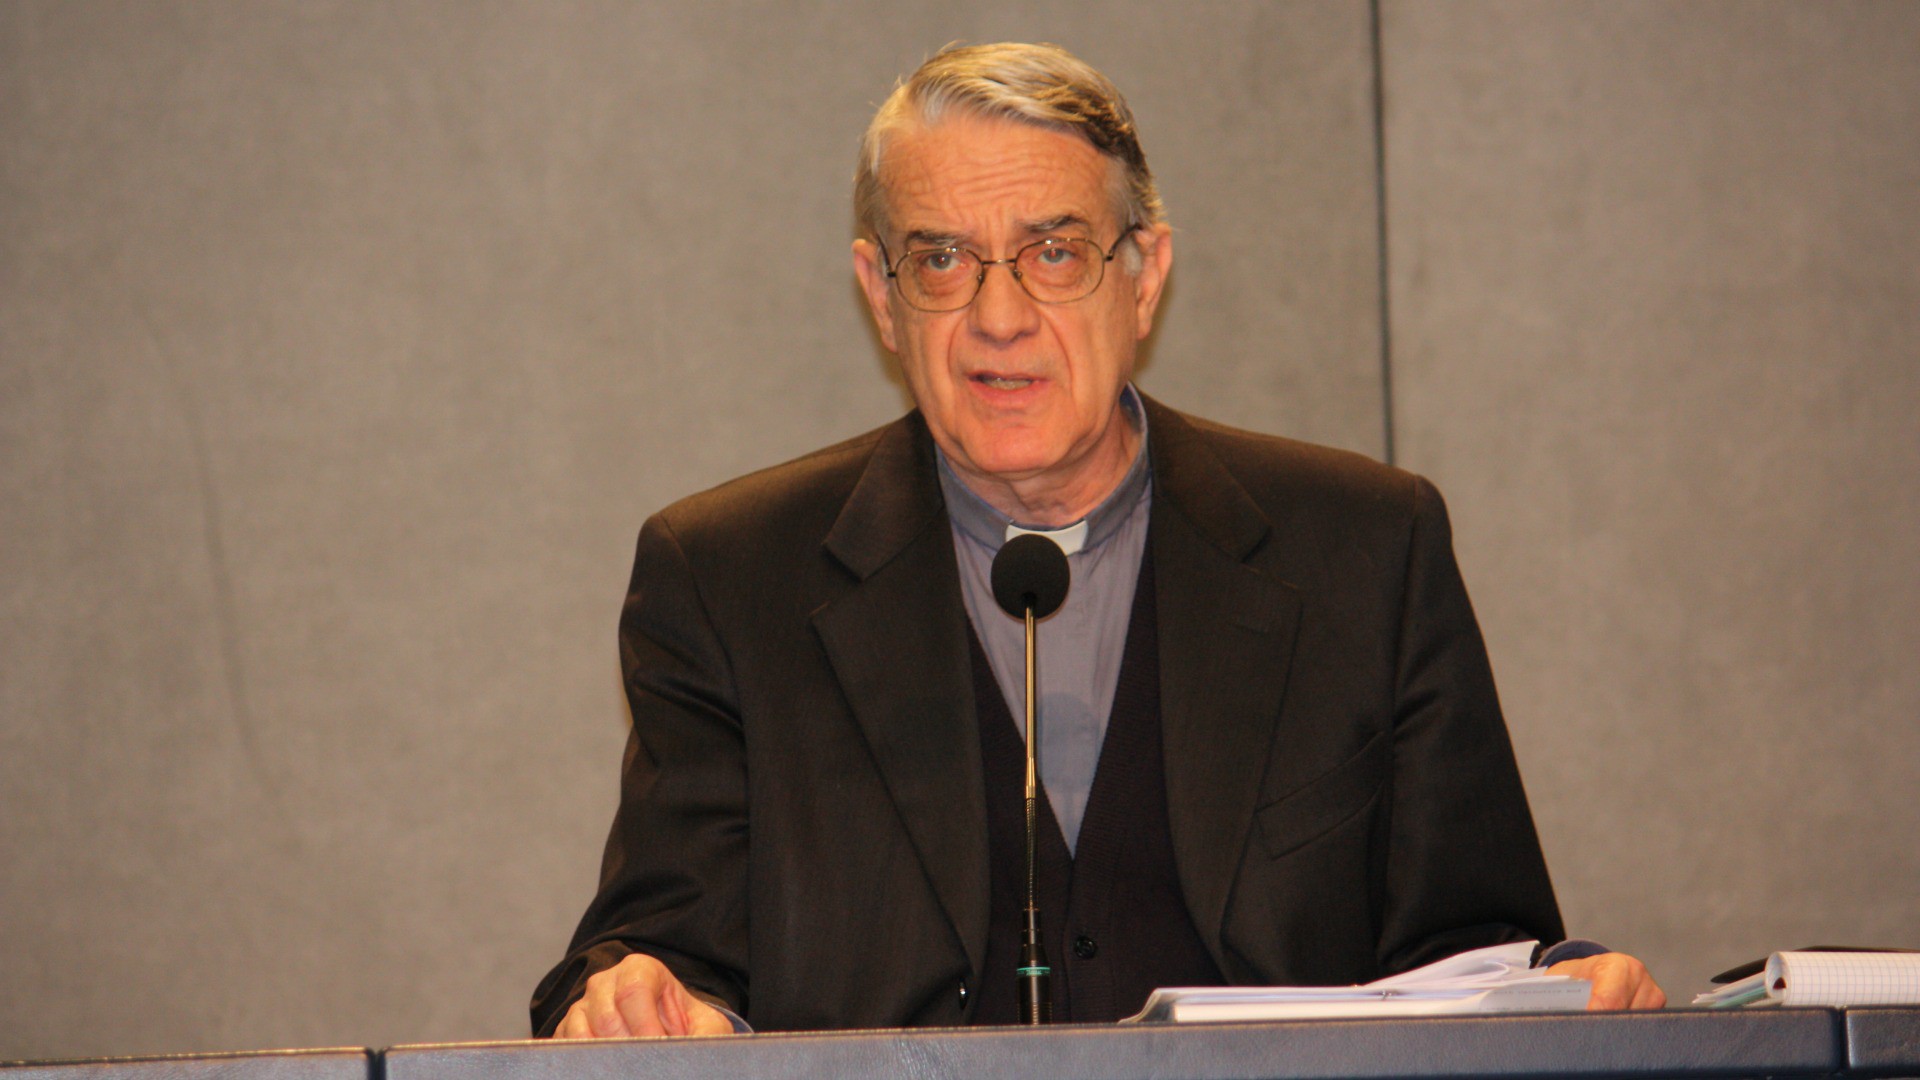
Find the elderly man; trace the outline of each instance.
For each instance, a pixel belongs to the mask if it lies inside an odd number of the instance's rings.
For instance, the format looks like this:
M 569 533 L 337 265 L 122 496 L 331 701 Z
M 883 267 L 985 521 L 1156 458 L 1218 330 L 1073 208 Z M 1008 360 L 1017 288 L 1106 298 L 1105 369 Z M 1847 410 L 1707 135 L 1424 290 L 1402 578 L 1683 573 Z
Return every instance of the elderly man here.
M 1211 425 L 1145 399 L 1128 382 L 1173 264 L 1173 240 L 1124 102 L 1104 76 L 1052 46 L 1000 45 L 947 50 L 924 65 L 883 104 L 865 137 L 856 188 L 854 266 L 884 345 L 897 354 L 917 410 L 888 427 L 675 504 L 643 528 L 619 638 L 634 724 L 600 887 L 564 960 L 535 994 L 535 1031 L 573 1037 L 1013 1022 L 1021 884 L 1021 626 L 994 606 L 986 574 L 998 546 L 1021 531 L 1051 534 L 1068 554 L 1073 585 L 1064 609 L 1043 625 L 1040 886 L 1059 1020 L 1112 1020 L 1137 1010 L 1155 985 L 1359 983 L 1489 943 L 1564 936 L 1437 492 L 1423 480 L 1354 455 Z M 1664 998 L 1636 960 L 1570 941 L 1548 952 L 1559 971 L 1593 977 L 1598 1007 L 1659 1006 Z

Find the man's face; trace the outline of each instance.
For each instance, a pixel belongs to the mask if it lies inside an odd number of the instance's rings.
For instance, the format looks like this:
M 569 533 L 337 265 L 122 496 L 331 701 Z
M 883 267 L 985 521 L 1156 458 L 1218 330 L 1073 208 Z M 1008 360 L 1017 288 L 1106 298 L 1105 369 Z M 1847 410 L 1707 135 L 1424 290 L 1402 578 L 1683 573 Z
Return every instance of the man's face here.
M 1126 270 L 1126 252 L 1107 265 L 1100 286 L 1086 298 L 1065 304 L 1040 304 L 1025 292 L 1006 266 L 991 267 L 974 302 L 956 312 L 926 313 L 908 306 L 889 284 L 878 248 L 869 241 L 855 242 L 855 264 L 883 341 L 901 360 L 904 377 L 937 442 L 963 477 L 974 483 L 1062 493 L 1085 486 L 1097 500 L 1125 472 L 1135 442 L 1117 406 L 1120 389 L 1131 376 L 1137 342 L 1147 334 L 1172 253 L 1169 231 L 1162 225 L 1135 234 L 1144 257 L 1138 274 Z M 1023 246 L 1050 236 L 1086 238 L 1109 250 L 1126 224 L 1115 216 L 1108 159 L 1076 136 L 1009 121 L 961 115 L 900 133 L 890 142 L 885 170 L 891 233 L 884 238 L 888 257 L 897 259 L 908 250 L 949 246 L 966 248 L 986 260 L 1010 258 Z

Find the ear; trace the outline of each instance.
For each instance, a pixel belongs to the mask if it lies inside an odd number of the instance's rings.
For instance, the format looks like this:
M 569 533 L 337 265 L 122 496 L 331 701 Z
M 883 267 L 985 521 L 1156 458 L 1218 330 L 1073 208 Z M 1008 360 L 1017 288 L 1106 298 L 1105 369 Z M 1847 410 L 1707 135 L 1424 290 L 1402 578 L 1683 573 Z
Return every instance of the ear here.
M 1173 259 L 1172 229 L 1165 222 L 1137 229 L 1134 234 L 1134 242 L 1142 257 L 1141 269 L 1134 277 L 1136 300 L 1137 337 L 1144 340 L 1151 332 L 1155 313 L 1170 273 Z
M 883 344 L 889 351 L 899 353 L 890 304 L 891 289 L 878 245 L 865 238 L 854 240 L 852 247 L 853 262 L 856 276 L 875 322 L 877 331 Z

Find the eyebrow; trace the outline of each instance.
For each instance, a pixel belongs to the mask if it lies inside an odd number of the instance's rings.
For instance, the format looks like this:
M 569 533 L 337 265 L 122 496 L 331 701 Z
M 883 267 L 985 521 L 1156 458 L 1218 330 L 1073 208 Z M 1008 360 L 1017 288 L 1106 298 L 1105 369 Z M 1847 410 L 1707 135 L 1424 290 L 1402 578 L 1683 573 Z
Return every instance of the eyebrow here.
M 905 250 L 921 250 L 929 248 L 965 248 L 967 238 L 962 234 L 924 229 L 914 229 L 903 235 L 902 242 Z M 1072 226 L 1079 226 L 1091 233 L 1091 224 L 1081 215 L 1069 212 L 1045 219 L 1017 222 L 1018 228 L 1023 236 L 1044 236 Z
M 1053 233 L 1070 226 L 1079 226 L 1091 232 L 1091 223 L 1077 213 L 1068 213 L 1039 221 L 1022 223 L 1023 230 L 1030 235 L 1036 235 Z
M 916 229 L 905 234 L 902 239 L 905 250 L 917 250 L 927 248 L 948 248 L 961 246 L 963 238 L 959 234 L 920 229 Z

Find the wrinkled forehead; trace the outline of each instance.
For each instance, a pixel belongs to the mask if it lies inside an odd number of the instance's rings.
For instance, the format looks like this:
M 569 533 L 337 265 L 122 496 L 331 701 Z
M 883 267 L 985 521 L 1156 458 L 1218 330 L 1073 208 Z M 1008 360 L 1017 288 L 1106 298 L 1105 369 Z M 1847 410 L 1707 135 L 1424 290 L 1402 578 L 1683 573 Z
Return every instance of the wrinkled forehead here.
M 1112 238 L 1124 203 L 1124 175 L 1119 165 L 1077 133 L 1006 118 L 961 114 L 903 125 L 889 139 L 879 173 L 893 239 L 981 244 L 1064 230 Z

